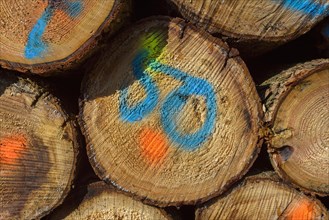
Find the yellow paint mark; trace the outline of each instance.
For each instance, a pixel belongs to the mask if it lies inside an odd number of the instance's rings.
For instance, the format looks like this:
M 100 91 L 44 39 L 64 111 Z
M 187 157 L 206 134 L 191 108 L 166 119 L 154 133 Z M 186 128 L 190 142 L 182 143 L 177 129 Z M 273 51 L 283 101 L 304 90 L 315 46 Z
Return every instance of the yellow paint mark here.
M 11 164 L 9 165 L 17 164 L 18 160 L 18 159 L 22 157 L 23 152 L 25 152 L 27 147 L 27 139 L 22 135 L 13 135 L 8 137 L 2 138 L 0 138 L 0 163 L 3 164 Z
M 164 134 L 160 132 L 155 131 L 149 128 L 144 128 L 141 132 L 139 138 L 139 147 L 140 145 L 142 155 L 146 158 L 149 163 L 153 164 L 157 164 L 161 163 L 168 153 L 168 143 L 166 138 Z
M 147 58 L 147 62 L 145 63 L 144 64 L 143 68 L 148 71 L 150 75 L 154 75 L 154 71 L 152 71 L 150 67 L 146 65 L 150 62 L 157 61 L 165 64 L 165 60 L 164 60 L 162 55 L 166 53 L 165 50 L 167 43 L 167 41 L 165 37 L 167 35 L 166 31 L 158 30 L 150 32 L 149 32 L 142 36 L 141 38 L 140 47 L 142 50 L 146 50 L 148 53 Z
M 167 43 L 165 38 L 164 37 L 166 33 L 164 32 L 159 31 L 155 31 L 146 34 L 141 37 L 141 48 L 146 49 L 150 52 L 149 56 L 152 57 L 156 58 L 157 57 L 163 52 L 163 50 Z
M 315 205 L 310 199 L 302 198 L 293 203 L 289 205 L 288 209 L 287 209 L 285 214 L 283 217 L 283 219 L 288 220 L 310 220 L 314 219 Z

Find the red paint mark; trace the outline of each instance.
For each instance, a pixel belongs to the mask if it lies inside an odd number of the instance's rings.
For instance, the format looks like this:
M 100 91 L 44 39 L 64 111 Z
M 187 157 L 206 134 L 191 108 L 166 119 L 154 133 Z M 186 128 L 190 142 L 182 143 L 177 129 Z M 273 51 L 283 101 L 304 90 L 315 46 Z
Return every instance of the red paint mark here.
M 18 159 L 22 157 L 23 152 L 25 152 L 27 148 L 27 139 L 22 135 L 14 135 L 8 137 L 0 138 L 0 163 L 3 164 L 11 164 L 9 165 L 17 164 L 18 160 Z
M 303 199 L 296 200 L 296 202 L 291 203 L 285 213 L 285 214 L 282 219 L 289 220 L 309 220 L 314 219 L 315 205 L 311 200 L 305 198 L 301 198 Z
M 139 145 L 142 151 L 141 152 L 144 157 L 152 164 L 156 164 L 161 163 L 168 153 L 168 149 L 169 149 L 166 137 L 163 133 L 155 131 L 149 128 L 144 128 L 141 132 L 139 138 Z

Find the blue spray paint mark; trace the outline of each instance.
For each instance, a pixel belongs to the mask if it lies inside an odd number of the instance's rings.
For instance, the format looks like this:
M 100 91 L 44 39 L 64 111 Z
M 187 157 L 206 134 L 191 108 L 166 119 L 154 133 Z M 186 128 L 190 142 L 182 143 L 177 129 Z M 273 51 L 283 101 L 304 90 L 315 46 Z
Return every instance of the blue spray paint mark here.
M 28 40 L 25 49 L 25 57 L 28 59 L 32 59 L 40 56 L 47 48 L 47 47 L 46 43 L 42 41 L 42 36 L 45 31 L 47 24 L 51 18 L 53 14 L 54 10 L 52 7 L 47 7 L 41 17 L 34 26 L 31 31 L 28 37 Z
M 187 150 L 193 150 L 197 148 L 201 143 L 205 141 L 207 137 L 211 134 L 214 127 L 215 123 L 217 108 L 215 94 L 213 87 L 206 81 L 202 79 L 191 76 L 179 70 L 163 64 L 155 62 L 150 65 L 152 69 L 163 72 L 185 83 L 180 87 L 169 94 L 164 101 L 163 106 L 161 110 L 161 120 L 165 131 L 173 141 L 181 145 Z M 177 122 L 176 118 L 178 113 L 182 110 L 184 106 L 187 102 L 187 98 L 194 95 L 195 96 L 201 96 L 205 97 L 206 101 L 207 116 L 201 128 L 197 132 L 190 134 L 183 134 L 178 131 Z
M 73 18 L 78 16 L 82 11 L 83 7 L 82 3 L 78 1 L 73 1 L 75 2 L 66 2 L 66 4 L 64 6 L 65 11 L 69 16 Z
M 27 43 L 25 48 L 24 55 L 27 59 L 33 59 L 39 57 L 41 57 L 43 53 L 47 50 L 47 43 L 43 41 L 42 37 L 46 29 L 46 27 L 53 15 L 56 9 L 55 8 L 56 1 L 52 0 L 49 0 L 48 5 L 45 10 L 41 17 L 39 18 L 29 34 L 28 37 Z M 56 4 L 58 4 L 57 8 L 61 9 L 62 8 L 70 17 L 74 17 L 78 16 L 81 12 L 83 7 L 82 3 L 77 1 L 75 2 L 70 2 L 64 1 Z
M 298 11 L 307 14 L 313 17 L 315 17 L 320 16 L 325 14 L 329 14 L 329 4 L 323 4 L 316 2 L 313 0 L 283 0 L 282 2 L 285 7 L 291 9 L 289 10 Z M 282 1 L 274 0 L 277 2 L 281 2 Z
M 191 76 L 186 73 L 156 61 L 152 61 L 147 64 L 151 70 L 164 73 L 178 80 L 184 82 L 182 86 L 169 93 L 165 99 L 161 108 L 161 120 L 164 130 L 170 139 L 187 150 L 194 150 L 202 143 L 203 143 L 212 132 L 214 128 L 217 110 L 215 94 L 213 87 L 205 80 Z M 140 120 L 152 111 L 156 106 L 159 93 L 150 76 L 141 69 L 143 60 L 147 60 L 148 52 L 144 51 L 137 55 L 135 60 L 133 62 L 133 69 L 134 75 L 138 78 L 148 94 L 146 98 L 135 106 L 133 107 L 127 107 L 127 88 L 120 95 L 119 101 L 121 117 L 125 121 L 131 122 Z M 197 130 L 199 131 L 189 134 L 183 134 L 178 131 L 177 120 L 177 116 L 187 102 L 188 97 L 193 96 L 202 96 L 206 98 L 207 115 L 202 127 Z M 151 85 L 146 85 L 147 82 Z
M 155 84 L 150 76 L 143 69 L 143 64 L 144 58 L 148 55 L 147 51 L 143 51 L 143 52 L 137 55 L 133 62 L 133 72 L 136 78 L 139 79 L 140 84 L 144 87 L 146 94 L 146 98 L 134 106 L 129 106 L 128 101 L 128 88 L 126 88 L 120 92 L 120 97 L 119 101 L 121 117 L 124 121 L 133 122 L 140 121 L 156 107 L 158 100 L 159 96 L 159 92 Z

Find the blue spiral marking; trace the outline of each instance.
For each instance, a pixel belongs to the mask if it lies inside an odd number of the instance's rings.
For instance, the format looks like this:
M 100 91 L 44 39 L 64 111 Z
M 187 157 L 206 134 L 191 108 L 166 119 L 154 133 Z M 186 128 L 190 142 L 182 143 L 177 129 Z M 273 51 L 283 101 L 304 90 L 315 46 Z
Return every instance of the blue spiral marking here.
M 161 72 L 183 82 L 182 86 L 169 93 L 169 94 L 165 99 L 161 108 L 161 120 L 164 130 L 170 139 L 181 146 L 186 150 L 194 150 L 198 148 L 201 143 L 203 143 L 212 132 L 214 128 L 217 110 L 215 94 L 213 87 L 205 80 L 191 76 L 186 73 L 179 70 L 152 60 L 148 65 L 150 69 L 156 72 Z M 127 88 L 120 93 L 119 100 L 121 118 L 125 121 L 133 122 L 141 120 L 155 108 L 158 101 L 159 92 L 151 78 L 146 72 L 142 70 L 142 63 L 147 60 L 147 52 L 143 51 L 137 55 L 133 62 L 133 72 L 136 78 L 138 78 L 141 84 L 143 85 L 147 95 L 145 99 L 133 107 L 128 107 L 127 102 Z M 202 126 L 197 132 L 187 134 L 183 134 L 178 131 L 177 120 L 177 115 L 183 108 L 189 96 L 202 96 L 206 98 L 207 114 L 205 121 Z
M 128 88 L 123 89 L 120 93 L 119 98 L 119 104 L 120 112 L 122 120 L 130 122 L 134 122 L 142 120 L 145 116 L 149 114 L 156 107 L 159 97 L 159 92 L 155 84 L 152 79 L 147 72 L 143 70 L 143 62 L 148 55 L 148 51 L 143 51 L 139 53 L 133 61 L 133 73 L 136 78 L 139 79 L 139 83 L 144 87 L 146 94 L 146 98 L 133 106 L 129 106 L 128 101 Z
M 154 70 L 163 72 L 185 83 L 180 87 L 169 94 L 164 101 L 161 111 L 161 119 L 165 132 L 170 136 L 171 140 L 181 145 L 187 150 L 195 150 L 201 143 L 205 141 L 212 132 L 214 128 L 216 116 L 217 108 L 215 94 L 213 87 L 206 81 L 202 79 L 191 76 L 181 71 L 166 65 L 156 62 L 149 65 Z M 179 112 L 181 112 L 184 106 L 187 102 L 187 98 L 191 96 L 202 96 L 206 98 L 207 114 L 206 118 L 201 128 L 197 132 L 189 134 L 183 134 L 178 131 L 177 120 L 177 116 Z
M 41 57 L 43 53 L 47 50 L 47 43 L 43 41 L 42 37 L 46 29 L 46 27 L 53 15 L 55 11 L 54 2 L 54 0 L 50 0 L 47 7 L 46 8 L 42 15 L 37 21 L 35 25 L 33 27 L 28 36 L 27 45 L 26 43 L 24 54 L 25 58 L 29 59 L 33 59 L 39 57 Z M 81 12 L 83 7 L 81 2 L 76 1 L 74 2 L 69 2 L 65 1 L 61 3 L 59 3 L 63 5 L 61 7 L 65 9 L 65 11 L 69 16 L 74 17 L 78 16 Z
M 284 1 L 273 0 L 280 3 L 282 2 L 283 6 L 284 6 L 289 9 L 294 11 L 298 11 L 304 13 L 313 17 L 315 17 L 329 14 L 329 4 L 323 4 L 316 2 L 313 0 L 282 0 Z

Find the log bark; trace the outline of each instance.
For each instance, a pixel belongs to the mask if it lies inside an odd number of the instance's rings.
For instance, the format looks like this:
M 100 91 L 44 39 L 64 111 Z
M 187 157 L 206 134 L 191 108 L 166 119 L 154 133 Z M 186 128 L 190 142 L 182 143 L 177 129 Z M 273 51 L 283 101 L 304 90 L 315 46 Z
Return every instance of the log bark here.
M 279 181 L 280 178 L 271 172 L 267 172 L 257 175 L 248 177 L 240 184 L 219 198 L 208 203 L 196 211 L 196 220 L 207 219 L 211 220 L 220 219 L 247 219 L 251 220 L 256 219 L 303 220 L 307 220 L 318 219 L 325 220 L 329 219 L 329 214 L 325 207 L 316 199 L 312 197 L 308 197 L 302 193 Z
M 91 164 L 99 177 L 140 198 L 149 203 L 161 206 L 172 205 L 193 204 L 204 201 L 220 193 L 244 174 L 252 164 L 258 154 L 261 141 L 262 112 L 259 98 L 252 80 L 246 67 L 235 49 L 229 47 L 224 43 L 178 18 L 154 17 L 140 22 L 119 35 L 112 42 L 110 48 L 105 49 L 92 71 L 87 74 L 83 84 L 80 111 L 80 123 L 87 142 L 87 151 Z
M 307 192 L 316 193 L 320 195 L 329 195 L 329 135 L 328 131 L 329 125 L 329 113 L 328 109 L 329 103 L 329 59 L 321 59 L 297 65 L 273 77 L 261 85 L 267 88 L 263 98 L 266 106 L 266 113 L 265 118 L 271 129 L 271 134 L 268 141 L 268 149 L 272 163 L 275 169 L 282 178 L 293 183 L 296 186 Z
M 67 115 L 61 108 L 58 100 L 41 87 L 34 82 L 28 79 L 19 77 L 14 77 L 12 73 L 6 73 L 0 69 L 0 185 L 0 219 L 35 219 L 40 218 L 48 213 L 55 207 L 61 203 L 69 191 L 75 174 L 75 168 L 78 149 L 76 128 Z
M 182 15 L 185 18 L 198 26 L 203 28 L 213 34 L 220 36 L 228 41 L 232 46 L 237 47 L 245 56 L 257 55 L 277 46 L 294 39 L 310 30 L 313 26 L 327 16 L 329 12 L 328 1 L 302 0 L 283 0 L 279 1 L 273 0 L 255 0 L 251 1 L 239 0 L 232 1 L 218 0 L 168 0 Z
M 152 206 L 146 205 L 139 201 L 125 195 L 119 192 L 112 187 L 109 186 L 103 182 L 98 182 L 88 185 L 86 190 L 84 186 L 67 200 L 67 201 L 46 219 L 56 219 L 74 220 L 79 219 L 95 219 L 93 220 L 111 219 L 115 220 L 126 219 L 165 220 L 171 219 L 167 213 L 163 210 Z M 81 201 L 77 203 L 77 198 L 79 198 L 83 197 Z
M 70 68 L 80 63 L 97 45 L 102 31 L 109 32 L 107 35 L 111 35 L 120 27 L 127 16 L 129 11 L 129 0 L 109 0 L 101 1 L 93 0 L 89 1 L 75 0 L 65 0 L 61 1 L 51 0 L 46 1 L 42 0 L 14 0 L 16 1 L 0 0 L 0 22 L 1 26 L 0 33 L 0 65 L 5 68 L 11 69 L 24 72 L 30 72 L 42 75 L 47 75 Z

